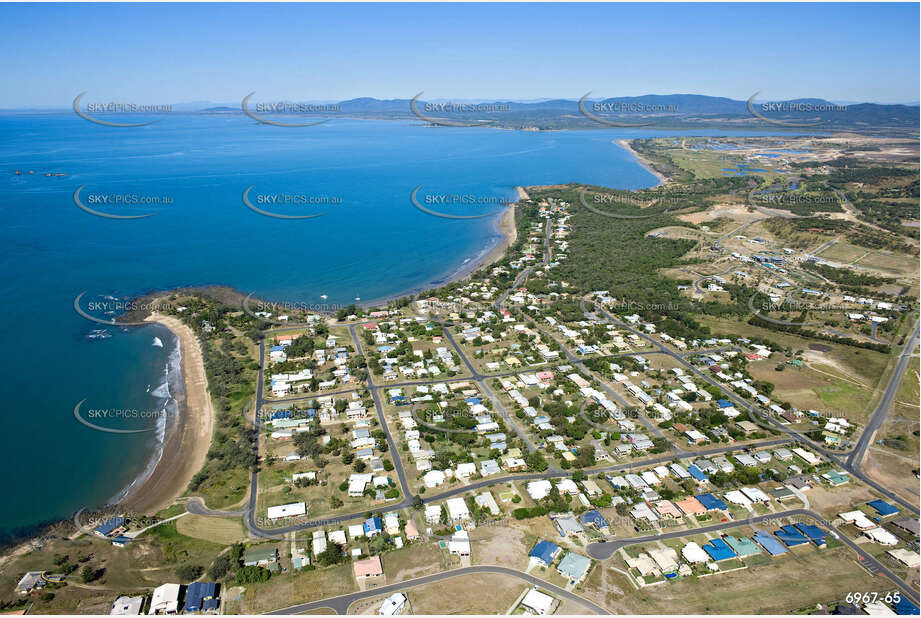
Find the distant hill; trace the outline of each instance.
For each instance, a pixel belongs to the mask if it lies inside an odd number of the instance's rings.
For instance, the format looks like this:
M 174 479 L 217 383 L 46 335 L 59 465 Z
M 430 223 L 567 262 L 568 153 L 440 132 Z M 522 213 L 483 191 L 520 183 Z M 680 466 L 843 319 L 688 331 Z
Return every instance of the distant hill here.
M 589 113 L 606 120 L 626 125 L 652 123 L 649 128 L 719 128 L 783 130 L 786 122 L 790 130 L 807 128 L 811 131 L 852 131 L 868 133 L 892 132 L 917 134 L 921 114 L 917 105 L 864 103 L 841 105 L 821 99 L 805 98 L 782 101 L 755 100 L 752 105 L 756 112 L 776 122 L 772 123 L 754 116 L 749 110 L 748 102 L 722 97 L 691 94 L 671 94 L 597 99 L 585 99 L 584 106 Z M 502 128 L 529 128 L 542 130 L 576 128 L 598 128 L 606 125 L 583 114 L 577 99 L 553 99 L 529 101 L 483 100 L 482 104 L 491 109 L 474 108 L 476 100 L 466 99 L 453 101 L 470 111 L 444 111 L 443 105 L 452 101 L 440 99 L 428 101 L 420 98 L 415 104 L 421 114 L 437 121 L 483 123 Z M 330 115 L 336 117 L 424 120 L 412 112 L 409 99 L 378 99 L 371 97 L 360 97 L 339 102 L 339 111 Z M 240 107 L 222 106 L 201 109 L 202 113 L 240 111 Z M 817 123 L 810 127 L 793 126 L 812 122 Z M 763 103 L 775 103 L 775 108 L 763 107 Z

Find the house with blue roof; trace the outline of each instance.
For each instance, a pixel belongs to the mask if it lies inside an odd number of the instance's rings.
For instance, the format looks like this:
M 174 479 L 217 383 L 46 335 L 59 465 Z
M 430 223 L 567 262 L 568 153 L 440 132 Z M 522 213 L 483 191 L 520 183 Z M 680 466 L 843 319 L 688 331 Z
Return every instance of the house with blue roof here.
M 700 484 L 704 483 L 708 481 L 707 477 L 704 473 L 699 467 L 692 463 L 688 468 L 689 474 Z
M 549 567 L 562 550 L 559 546 L 552 542 L 542 540 L 537 543 L 528 555 L 531 561 L 545 567 Z
M 610 529 L 609 524 L 597 509 L 593 509 L 583 513 L 579 518 L 580 522 L 581 523 L 586 526 L 591 526 L 602 532 L 604 534 L 608 534 Z
M 717 399 L 717 404 L 720 409 L 725 408 L 731 407 L 734 405 L 729 400 L 725 399 Z
M 784 545 L 778 541 L 766 531 L 759 531 L 754 535 L 753 540 L 759 544 L 772 557 L 788 553 L 788 551 Z
M 377 516 L 366 519 L 363 525 L 364 535 L 369 538 L 382 533 L 383 528 L 382 519 Z
M 775 536 L 788 547 L 792 547 L 808 543 L 809 541 L 804 535 L 791 525 L 786 525 L 774 532 Z
M 814 525 L 802 523 L 798 523 L 793 526 L 802 533 L 807 538 L 820 548 L 824 548 L 826 545 L 826 533 L 820 528 Z
M 713 561 L 718 562 L 730 559 L 735 558 L 737 554 L 733 550 L 722 538 L 715 538 L 700 547 L 710 556 Z
M 205 602 L 209 600 L 217 601 L 217 585 L 213 582 L 196 582 L 190 584 L 187 588 L 184 608 L 184 612 L 197 612 L 206 610 Z M 216 604 L 212 607 L 216 607 Z
M 893 607 L 897 615 L 919 615 L 919 607 L 906 598 L 905 596 L 901 596 L 900 602 L 894 604 Z
M 109 518 L 103 523 L 97 526 L 93 529 L 93 533 L 100 537 L 105 538 L 117 530 L 123 527 L 127 520 L 123 517 L 115 516 Z
M 118 535 L 112 538 L 112 545 L 116 547 L 124 547 L 128 545 L 133 539 L 124 535 Z
M 728 505 L 720 499 L 709 493 L 705 493 L 695 496 L 697 500 L 709 511 L 717 510 L 722 511 L 728 511 Z
M 880 499 L 867 502 L 867 505 L 876 510 L 880 517 L 886 517 L 899 513 L 898 509 L 892 505 Z

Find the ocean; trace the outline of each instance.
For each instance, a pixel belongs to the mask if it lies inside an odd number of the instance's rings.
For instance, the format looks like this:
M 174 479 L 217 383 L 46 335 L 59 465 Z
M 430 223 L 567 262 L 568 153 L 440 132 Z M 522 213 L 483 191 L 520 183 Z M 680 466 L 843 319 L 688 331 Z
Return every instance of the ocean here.
M 157 124 L 136 128 L 107 128 L 64 113 L 0 115 L 0 241 L 4 246 L 0 332 L 4 341 L 0 465 L 6 474 L 6 498 L 0 502 L 0 543 L 29 534 L 40 524 L 72 516 L 79 508 L 99 506 L 119 496 L 155 460 L 163 427 L 173 413 L 175 389 L 179 387 L 177 340 L 162 326 L 107 327 L 83 318 L 74 311 L 74 300 L 101 306 L 100 317 L 115 303 L 152 291 L 192 285 L 224 284 L 272 301 L 347 306 L 356 296 L 367 301 L 435 285 L 488 252 L 500 239 L 493 216 L 465 221 L 433 217 L 413 207 L 409 194 L 421 185 L 420 195 L 433 196 L 430 208 L 456 213 L 491 212 L 477 202 L 514 197 L 516 185 L 582 182 L 627 189 L 654 186 L 656 178 L 613 141 L 660 134 L 626 130 L 527 132 L 474 128 L 435 128 L 404 122 L 337 120 L 310 128 L 284 128 L 258 124 L 240 115 L 167 115 Z M 82 401 L 81 417 L 99 414 L 97 426 L 151 430 L 127 435 L 98 431 L 78 422 L 73 410 Z M 73 195 L 80 187 L 79 200 L 85 207 L 108 214 L 143 213 L 155 216 L 128 220 L 97 217 L 76 206 Z M 309 219 L 281 219 L 260 215 L 243 204 L 243 192 L 250 188 L 250 204 L 279 215 L 323 214 Z M 144 209 L 124 202 L 158 200 Z M 715 136 L 742 133 L 706 132 Z

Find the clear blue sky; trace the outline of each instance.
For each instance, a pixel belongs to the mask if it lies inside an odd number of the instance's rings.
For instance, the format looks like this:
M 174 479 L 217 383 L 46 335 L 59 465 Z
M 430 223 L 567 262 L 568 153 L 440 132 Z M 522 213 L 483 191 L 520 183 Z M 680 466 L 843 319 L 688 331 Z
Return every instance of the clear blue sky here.
M 77 93 L 90 90 L 92 100 L 149 103 L 203 101 L 236 102 L 254 89 L 262 100 L 340 100 L 353 97 L 408 98 L 424 90 L 427 98 L 577 98 L 592 90 L 595 96 L 695 93 L 746 99 L 757 90 L 765 100 L 814 96 L 839 101 L 911 102 L 919 99 L 919 4 L 814 4 L 194 4 L 0 5 L 0 108 L 32 106 L 68 106 Z

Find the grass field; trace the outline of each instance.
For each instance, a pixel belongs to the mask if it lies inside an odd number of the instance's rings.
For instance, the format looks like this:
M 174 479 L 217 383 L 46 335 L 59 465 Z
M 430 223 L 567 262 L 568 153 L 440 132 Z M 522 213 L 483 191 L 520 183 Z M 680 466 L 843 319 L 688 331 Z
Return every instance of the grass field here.
M 873 268 L 888 272 L 917 278 L 917 272 L 918 260 L 916 256 L 912 256 L 896 254 L 887 254 L 872 252 L 874 253 L 868 253 L 865 257 L 858 259 L 856 263 L 862 266 Z
M 860 247 L 841 241 L 837 243 L 829 246 L 817 254 L 821 257 L 828 260 L 846 263 L 850 263 L 855 260 L 868 253 L 868 249 Z
M 246 534 L 241 520 L 235 518 L 219 517 L 211 517 L 193 514 L 188 514 L 176 520 L 176 528 L 179 533 L 189 537 L 210 541 L 224 545 L 228 545 L 246 539 Z

